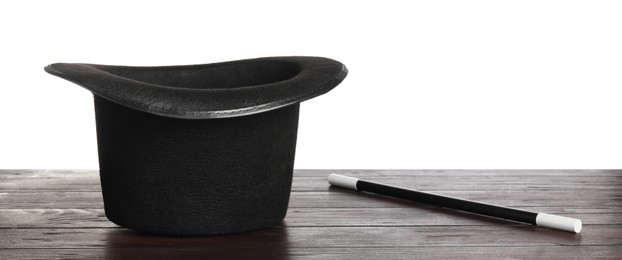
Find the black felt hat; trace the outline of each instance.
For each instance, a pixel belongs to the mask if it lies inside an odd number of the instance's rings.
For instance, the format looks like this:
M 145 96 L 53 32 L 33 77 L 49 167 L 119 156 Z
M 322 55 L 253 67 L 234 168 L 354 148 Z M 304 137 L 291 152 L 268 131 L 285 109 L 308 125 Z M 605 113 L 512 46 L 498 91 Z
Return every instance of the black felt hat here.
M 270 57 L 201 65 L 150 67 L 138 67 L 60 63 L 52 64 L 44 68 L 47 72 L 73 82 L 91 91 L 94 95 L 100 171 L 106 216 L 112 221 L 122 226 L 151 233 L 174 235 L 211 235 L 243 232 L 275 225 L 285 217 L 289 199 L 295 153 L 300 102 L 328 92 L 345 78 L 347 70 L 343 64 L 334 60 L 318 57 Z

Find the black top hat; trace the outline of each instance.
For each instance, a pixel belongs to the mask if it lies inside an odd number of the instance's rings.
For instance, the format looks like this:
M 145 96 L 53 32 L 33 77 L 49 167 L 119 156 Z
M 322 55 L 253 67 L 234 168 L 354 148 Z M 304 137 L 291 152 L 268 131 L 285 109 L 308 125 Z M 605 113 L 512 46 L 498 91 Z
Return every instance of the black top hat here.
M 269 57 L 199 65 L 146 67 L 136 67 L 70 63 L 57 63 L 49 65 L 45 68 L 47 72 L 73 82 L 89 90 L 96 95 L 121 105 L 141 111 L 168 117 L 191 119 L 202 119 L 240 116 L 264 112 L 300 102 L 324 94 L 339 84 L 347 74 L 347 68 L 341 63 L 331 59 L 319 57 Z
M 270 57 L 201 65 L 150 67 L 138 67 L 58 63 L 47 66 L 45 71 L 73 82 L 93 92 L 94 96 L 101 181 L 106 216 L 112 221 L 122 226 L 152 233 L 175 235 L 207 235 L 237 233 L 271 226 L 282 220 L 287 210 L 293 170 L 300 102 L 328 92 L 345 78 L 347 70 L 341 62 L 319 57 Z

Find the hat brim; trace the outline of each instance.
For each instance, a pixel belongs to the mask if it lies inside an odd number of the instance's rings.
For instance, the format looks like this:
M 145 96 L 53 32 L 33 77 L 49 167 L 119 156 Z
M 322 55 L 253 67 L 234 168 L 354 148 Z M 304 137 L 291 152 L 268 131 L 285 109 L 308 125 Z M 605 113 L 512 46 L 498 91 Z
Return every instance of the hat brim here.
M 89 90 L 96 95 L 121 105 L 145 112 L 167 117 L 191 119 L 219 118 L 241 116 L 263 112 L 301 102 L 326 93 L 343 81 L 347 74 L 347 68 L 340 62 L 327 58 L 294 56 L 292 57 L 273 57 L 250 59 L 198 65 L 144 67 L 117 66 L 77 63 L 57 63 L 46 66 L 44 71 L 75 83 Z

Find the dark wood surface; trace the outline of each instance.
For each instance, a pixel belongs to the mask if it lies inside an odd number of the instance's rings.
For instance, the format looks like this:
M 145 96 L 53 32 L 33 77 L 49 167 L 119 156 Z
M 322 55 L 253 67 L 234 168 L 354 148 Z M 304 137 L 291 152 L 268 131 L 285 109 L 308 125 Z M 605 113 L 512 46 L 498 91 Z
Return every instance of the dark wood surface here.
M 207 259 L 256 258 L 277 259 L 390 259 L 453 258 L 472 259 L 491 258 L 622 258 L 622 170 L 338 170 L 296 170 L 287 217 L 279 226 L 243 234 L 208 237 L 164 237 L 144 235 L 115 225 L 105 218 L 100 190 L 98 172 L 94 170 L 0 170 L 0 259 Z M 584 224 L 582 233 L 578 234 L 541 228 L 374 195 L 332 187 L 327 182 L 327 175 L 331 172 L 453 196 L 539 212 L 558 214 L 581 219 Z

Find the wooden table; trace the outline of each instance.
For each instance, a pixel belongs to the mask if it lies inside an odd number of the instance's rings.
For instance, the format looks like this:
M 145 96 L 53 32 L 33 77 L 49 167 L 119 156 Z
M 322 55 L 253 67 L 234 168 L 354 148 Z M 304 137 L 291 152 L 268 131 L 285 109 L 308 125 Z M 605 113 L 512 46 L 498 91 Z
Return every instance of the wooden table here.
M 295 172 L 288 216 L 279 226 L 243 234 L 209 237 L 169 237 L 147 236 L 115 225 L 107 220 L 104 214 L 97 170 L 0 170 L 0 259 L 167 259 L 209 258 L 280 259 L 314 258 L 325 259 L 371 259 L 470 258 L 474 259 L 507 257 L 528 258 L 622 258 L 622 170 L 301 170 Z M 582 219 L 584 224 L 582 233 L 578 234 L 541 228 L 364 193 L 328 186 L 327 175 L 332 172 L 339 173 L 411 188 L 539 212 L 558 214 Z

